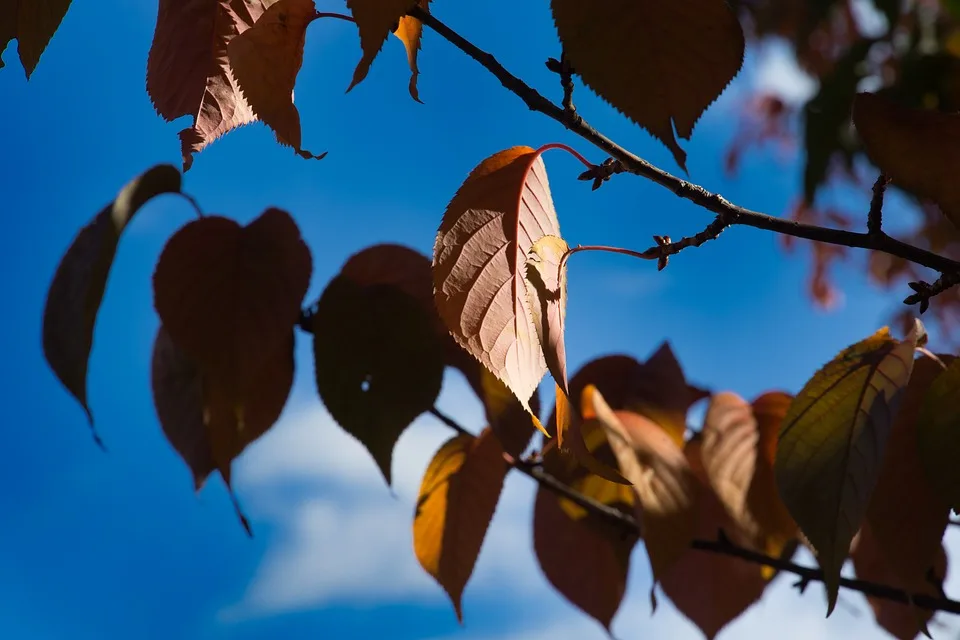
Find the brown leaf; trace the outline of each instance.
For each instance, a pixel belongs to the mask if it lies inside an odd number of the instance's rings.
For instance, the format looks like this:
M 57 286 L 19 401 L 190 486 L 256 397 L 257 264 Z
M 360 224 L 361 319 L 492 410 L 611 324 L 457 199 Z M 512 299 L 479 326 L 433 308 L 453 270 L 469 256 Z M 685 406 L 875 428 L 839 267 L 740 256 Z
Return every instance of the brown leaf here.
M 406 50 L 411 76 L 409 83 L 409 91 L 412 98 L 420 103 L 417 85 L 417 79 L 419 74 L 418 63 L 418 53 L 420 49 L 423 25 L 419 20 L 409 16 L 405 16 L 400 19 L 398 28 L 393 33 L 401 40 Z M 429 12 L 429 0 L 418 0 L 417 5 L 423 10 Z
M 411 95 L 419 101 L 416 91 L 416 79 L 418 72 L 416 68 L 416 51 L 419 47 L 419 32 L 414 33 L 411 24 L 403 22 L 407 12 L 415 6 L 426 9 L 429 0 L 347 0 L 347 5 L 356 21 L 360 36 L 360 42 L 363 54 L 355 70 L 348 92 L 366 78 L 372 63 L 390 34 L 394 32 L 404 42 L 413 74 L 410 85 Z M 423 27 L 417 22 L 417 31 Z
M 579 0 L 551 0 L 551 8 L 564 53 L 585 84 L 633 121 L 646 129 L 670 149 L 679 165 L 685 169 L 685 153 L 674 138 L 674 126 L 680 138 L 689 139 L 700 115 L 720 94 L 741 68 L 744 52 L 744 37 L 736 15 L 725 0 L 688 0 L 684 2 L 664 2 L 657 0 L 614 0 L 593 4 Z
M 587 510 L 541 486 L 537 491 L 533 523 L 534 549 L 540 566 L 548 580 L 566 599 L 599 622 L 609 631 L 612 620 L 620 606 L 626 589 L 631 553 L 639 537 L 637 530 L 627 529 L 594 512 Z M 609 482 L 575 465 L 570 457 L 560 455 L 555 447 L 545 454 L 544 469 L 579 493 L 632 516 L 635 508 L 635 495 L 631 487 Z M 615 464 L 602 429 L 595 423 L 587 435 L 592 455 Z
M 484 406 L 486 418 L 505 452 L 514 457 L 520 455 L 528 446 L 535 432 L 535 427 L 530 415 L 504 384 L 484 367 L 471 358 L 478 371 L 480 379 L 480 391 L 478 395 Z M 540 411 L 539 391 L 535 390 L 528 404 L 536 414 Z
M 930 110 L 907 108 L 877 94 L 861 93 L 854 98 L 853 119 L 869 158 L 898 186 L 921 197 L 935 200 L 945 215 L 956 225 L 960 227 L 960 186 L 955 177 L 960 168 L 960 115 Z
M 82 406 L 92 426 L 93 419 L 87 400 L 87 372 L 96 321 L 121 234 L 134 215 L 147 201 L 160 194 L 180 192 L 181 175 L 172 165 L 157 165 L 126 184 L 121 190 L 114 201 L 97 214 L 91 222 L 80 231 L 63 257 L 53 278 L 46 300 L 43 321 L 43 347 L 45 357 L 57 377 Z M 100 442 L 94 430 L 94 437 Z
M 325 157 L 326 153 L 317 156 L 301 148 L 301 131 L 300 116 L 293 102 L 294 86 L 303 61 L 306 28 L 317 16 L 314 0 L 277 0 L 263 14 L 252 27 L 229 41 L 227 51 L 235 79 L 244 97 L 256 116 L 275 132 L 278 142 L 293 147 L 297 154 L 308 159 Z
M 34 71 L 42 54 L 55 33 L 71 4 L 71 0 L 1 0 L 0 5 L 0 54 L 4 50 L 10 41 L 15 38 L 18 42 L 18 54 L 28 80 Z M 0 58 L 0 69 L 5 65 Z
M 271 207 L 244 228 L 231 219 L 213 215 L 190 223 L 172 236 L 162 251 L 154 273 L 154 303 L 163 324 L 174 342 L 196 362 L 205 376 L 216 380 L 223 393 L 241 400 L 252 381 L 256 380 L 262 367 L 282 348 L 299 319 L 301 302 L 310 283 L 312 258 L 295 222 L 286 212 Z
M 892 428 L 881 469 L 866 515 L 874 541 L 890 572 L 904 585 L 922 584 L 941 547 L 941 542 L 949 519 L 950 505 L 935 492 L 927 479 L 917 449 L 918 420 L 924 397 L 934 380 L 943 370 L 943 366 L 931 358 L 925 356 L 916 360 L 911 377 Z M 951 356 L 939 356 L 946 364 L 954 360 Z
M 724 392 L 713 396 L 704 420 L 702 435 L 702 461 L 709 484 L 716 493 L 732 519 L 754 547 L 772 556 L 779 556 L 786 544 L 797 537 L 797 526 L 779 497 L 773 472 L 777 436 L 781 422 L 789 407 L 793 397 L 785 393 L 773 392 L 762 395 L 755 402 L 756 409 L 734 393 Z
M 362 286 L 340 274 L 329 283 L 317 304 L 312 322 L 317 390 L 327 409 L 340 426 L 359 440 L 373 456 L 387 483 L 391 483 L 391 464 L 393 449 L 400 436 L 413 420 L 432 407 L 441 389 L 444 365 L 442 345 L 435 331 L 435 325 L 424 311 L 420 302 L 397 287 L 385 284 Z
M 760 599 L 768 583 L 764 577 L 760 566 L 726 555 L 687 549 L 661 579 L 661 587 L 680 612 L 689 619 L 711 640 L 728 624 L 737 618 L 754 603 Z M 701 459 L 702 447 L 700 439 L 693 439 L 686 444 L 685 451 L 689 463 L 700 483 L 696 538 L 710 540 L 715 539 L 721 529 L 728 539 L 741 546 L 750 547 L 749 540 L 742 539 L 738 528 L 708 483 Z
M 538 239 L 546 235 L 560 236 L 558 223 L 540 150 L 523 147 L 514 147 L 489 157 L 471 172 L 445 211 L 435 244 L 433 264 L 436 308 L 457 342 L 504 382 L 530 412 L 528 401 L 547 369 L 542 350 L 539 346 L 526 291 L 525 266 L 528 253 Z
M 228 44 L 234 37 L 250 28 L 274 0 L 160 0 L 157 22 L 147 64 L 147 91 L 158 113 L 168 122 L 183 116 L 192 116 L 194 125 L 180 132 L 183 171 L 187 171 L 193 163 L 193 156 L 219 137 L 240 126 L 253 122 L 257 118 L 242 95 L 231 70 L 227 50 Z
M 960 455 L 960 379 L 960 358 L 954 358 L 945 371 L 939 374 L 926 392 L 918 419 L 917 438 L 918 455 L 926 477 L 941 499 L 951 506 L 954 512 L 960 513 L 960 465 L 955 464 Z
M 463 433 L 447 441 L 434 456 L 425 473 L 421 484 L 413 526 L 414 551 L 420 564 L 447 592 L 454 606 L 458 620 L 462 621 L 462 593 L 472 573 L 490 522 L 494 514 L 508 468 L 498 441 L 490 429 L 485 429 L 477 438 Z

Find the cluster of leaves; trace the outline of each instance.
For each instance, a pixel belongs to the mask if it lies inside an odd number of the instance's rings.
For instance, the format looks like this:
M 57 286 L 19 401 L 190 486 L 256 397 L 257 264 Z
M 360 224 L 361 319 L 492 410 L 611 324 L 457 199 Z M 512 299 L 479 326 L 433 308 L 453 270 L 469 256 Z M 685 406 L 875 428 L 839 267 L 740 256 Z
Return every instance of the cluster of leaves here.
M 413 521 L 415 556 L 449 594 L 457 613 L 506 477 L 513 467 L 541 480 L 534 520 L 534 549 L 546 577 L 565 597 L 608 628 L 624 594 L 632 550 L 642 538 L 656 585 L 710 638 L 761 597 L 774 572 L 769 567 L 702 551 L 696 541 L 713 540 L 772 559 L 790 558 L 801 543 L 817 555 L 832 612 L 848 558 L 861 578 L 913 594 L 938 596 L 947 561 L 941 542 L 951 509 L 960 509 L 959 438 L 960 359 L 927 351 L 924 326 L 912 319 L 905 339 L 895 339 L 886 328 L 845 349 L 811 377 L 796 397 L 772 390 L 749 402 L 730 392 L 713 393 L 691 386 L 666 343 L 644 364 L 624 355 L 599 358 L 568 378 L 564 339 L 567 259 L 575 252 L 562 236 L 543 157 L 547 150 L 565 150 L 581 160 L 596 180 L 597 167 L 565 144 L 516 146 L 488 156 L 470 173 L 443 212 L 431 259 L 400 245 L 375 245 L 350 257 L 313 306 L 301 309 L 314 272 L 311 255 L 292 216 L 272 207 L 245 227 L 223 216 L 200 214 L 167 240 L 153 276 L 154 306 L 161 321 L 152 362 L 153 396 L 163 432 L 191 470 L 197 491 L 214 470 L 230 485 L 232 461 L 274 425 L 291 391 L 296 327 L 312 335 L 317 393 L 337 423 L 366 447 L 389 485 L 396 440 L 416 417 L 429 412 L 460 431 L 436 452 L 424 475 Z M 148 90 L 161 117 L 194 116 L 193 125 L 181 133 L 184 172 L 202 147 L 237 126 L 260 119 L 303 158 L 319 157 L 303 149 L 293 94 L 308 25 L 321 15 L 310 0 L 209 0 L 187 3 L 162 0 L 148 66 Z M 686 157 L 676 138 L 689 138 L 697 120 L 741 68 L 745 38 L 736 14 L 724 0 L 619 4 L 553 0 L 551 8 L 563 50 L 562 74 L 576 73 L 586 85 L 662 142 L 682 167 Z M 88 414 L 87 370 L 98 312 L 121 234 L 141 206 L 156 195 L 181 192 L 181 172 L 161 164 L 131 181 L 76 237 L 55 273 L 44 312 L 43 347 L 51 368 Z M 842 120 L 855 122 L 858 143 L 893 183 L 938 206 L 947 224 L 960 224 L 960 196 L 949 177 L 957 115 L 904 106 L 887 95 L 851 92 Z M 417 50 L 428 1 L 347 0 L 363 51 L 351 87 L 360 81 L 391 32 L 406 46 L 412 74 L 409 93 L 416 99 Z M 26 4 L 1 1 L 0 36 L 17 38 L 28 73 L 69 3 L 49 8 L 39 23 Z M 487 427 L 475 436 L 433 408 L 447 367 L 460 369 L 485 408 Z M 908 639 L 925 630 L 931 612 L 873 597 L 877 622 L 896 636 Z M 817 30 L 833 3 L 780 3 L 786 24 Z M 740 2 L 760 34 L 787 27 L 769 25 L 775 3 Z M 614 249 L 666 265 L 667 256 L 692 243 L 661 241 L 646 253 Z M 542 422 L 537 389 L 548 371 L 555 382 L 555 407 Z M 687 433 L 688 408 L 708 396 L 711 401 L 700 432 Z M 807 51 L 807 63 L 854 74 L 832 57 Z M 871 213 L 871 234 L 883 237 L 879 208 Z M 807 170 L 820 185 L 818 162 L 812 155 Z M 539 429 L 533 457 L 524 457 Z

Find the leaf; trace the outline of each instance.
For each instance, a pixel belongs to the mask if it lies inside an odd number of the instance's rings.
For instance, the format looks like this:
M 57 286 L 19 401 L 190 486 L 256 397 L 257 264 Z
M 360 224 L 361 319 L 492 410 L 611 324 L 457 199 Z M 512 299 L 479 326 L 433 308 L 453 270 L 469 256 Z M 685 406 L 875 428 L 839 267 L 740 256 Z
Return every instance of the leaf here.
M 625 528 L 594 512 L 587 510 L 541 486 L 535 500 L 533 523 L 534 548 L 538 562 L 547 579 L 562 596 L 601 624 L 608 630 L 625 594 L 631 553 L 639 537 L 638 531 Z M 544 470 L 580 494 L 632 516 L 635 509 L 635 495 L 632 487 L 609 482 L 578 467 L 569 456 L 561 456 L 554 446 L 544 455 Z M 591 454 L 615 464 L 602 429 L 595 422 L 586 436 L 592 446 Z
M 286 404 L 292 386 L 294 373 L 294 335 L 290 330 L 286 343 L 267 361 L 243 395 L 243 412 L 239 417 L 228 404 L 225 412 L 219 404 L 215 378 L 204 380 L 202 372 L 174 342 L 161 325 L 154 342 L 151 379 L 155 408 L 165 436 L 190 469 L 194 478 L 195 490 L 199 490 L 210 473 L 218 469 L 229 487 L 231 482 L 230 463 L 277 422 Z
M 263 14 L 252 27 L 230 40 L 227 50 L 234 76 L 243 96 L 256 116 L 274 131 L 279 143 L 293 147 L 296 153 L 305 159 L 321 159 L 327 152 L 317 156 L 301 148 L 301 127 L 299 113 L 293 102 L 293 90 L 303 61 L 306 27 L 318 17 L 314 0 L 277 0 Z
M 413 420 L 433 406 L 440 391 L 444 366 L 442 346 L 435 332 L 435 326 L 418 301 L 398 288 L 388 285 L 361 286 L 340 274 L 329 283 L 317 304 L 312 322 L 317 390 L 328 411 L 341 427 L 360 441 L 373 456 L 388 485 L 392 483 L 391 462 L 395 443 Z
M 181 175 L 171 165 L 157 165 L 125 184 L 114 201 L 102 210 L 80 231 L 63 257 L 53 278 L 46 300 L 43 321 L 43 344 L 44 356 L 57 377 L 82 406 L 93 429 L 93 419 L 87 397 L 87 372 L 96 321 L 121 234 L 136 212 L 152 198 L 165 193 L 180 193 Z M 102 444 L 94 429 L 94 438 Z
M 918 421 L 924 397 L 933 382 L 943 370 L 943 366 L 934 359 L 924 356 L 915 362 L 911 377 L 892 428 L 877 483 L 866 514 L 874 541 L 884 558 L 889 570 L 903 585 L 922 584 L 941 547 L 941 543 L 949 518 L 950 505 L 935 492 L 926 477 L 918 451 Z M 940 356 L 944 362 L 953 361 L 951 356 Z
M 771 556 L 779 556 L 788 542 L 796 538 L 797 526 L 778 494 L 773 471 L 779 428 L 793 397 L 781 392 L 768 392 L 759 397 L 752 406 L 734 393 L 724 392 L 713 395 L 704 420 L 701 455 L 707 481 L 724 506 L 731 519 L 755 548 Z M 766 577 L 772 576 L 772 570 L 766 567 Z
M 462 593 L 472 573 L 488 527 L 496 508 L 508 468 L 498 441 L 488 428 L 477 437 L 462 433 L 446 442 L 434 456 L 425 473 L 421 484 L 413 526 L 414 551 L 420 564 L 445 590 L 453 603 L 458 620 L 462 623 Z
M 828 595 L 828 617 L 835 607 L 841 568 L 847 556 L 851 541 L 859 528 L 875 486 L 902 391 L 909 381 L 913 367 L 913 354 L 922 326 L 918 320 L 914 329 L 905 341 L 899 342 L 891 337 L 886 326 L 868 338 L 845 349 L 811 378 L 796 397 L 782 423 L 774 467 L 777 484 L 782 500 L 817 553 Z
M 491 429 L 499 440 L 505 452 L 514 457 L 519 456 L 528 446 L 535 432 L 534 425 L 530 415 L 504 384 L 485 368 L 474 361 L 479 371 L 481 390 L 479 396 L 484 406 L 486 417 Z M 539 393 L 535 390 L 528 403 L 536 415 L 540 409 Z
M 960 226 L 960 186 L 954 178 L 960 167 L 960 115 L 931 110 L 906 108 L 886 98 L 871 93 L 860 93 L 854 98 L 853 119 L 869 158 L 898 186 L 921 197 L 934 200 L 954 225 Z
M 661 587 L 680 612 L 689 619 L 711 640 L 727 625 L 736 619 L 761 597 L 769 583 L 760 566 L 727 555 L 705 552 L 691 548 L 686 550 L 661 580 Z M 736 544 L 748 548 L 753 545 L 744 537 L 709 484 L 702 460 L 703 445 L 700 438 L 687 441 L 685 452 L 688 461 L 699 482 L 700 490 L 697 519 L 696 538 L 708 540 L 716 539 L 719 531 Z
M 312 262 L 310 250 L 303 241 L 296 223 L 286 212 L 271 207 L 246 226 L 221 216 L 209 216 L 186 225 L 172 236 L 161 253 L 153 278 L 155 307 L 172 340 L 196 363 L 205 377 L 215 379 L 221 392 L 240 401 L 263 367 L 286 343 L 300 316 L 300 305 L 310 283 Z
M 631 481 L 638 495 L 641 515 L 641 527 L 650 561 L 655 584 L 677 561 L 689 547 L 697 527 L 699 491 L 698 482 L 683 452 L 662 428 L 648 419 L 632 412 L 612 410 L 595 388 L 589 387 L 584 393 L 584 405 L 589 401 L 603 429 L 623 475 Z
M 356 22 L 360 36 L 360 42 L 363 55 L 355 70 L 348 92 L 365 79 L 372 63 L 390 34 L 395 33 L 405 45 L 412 74 L 410 85 L 411 96 L 419 102 L 416 86 L 418 72 L 416 64 L 416 52 L 419 47 L 420 32 L 422 25 L 417 20 L 415 25 L 409 22 L 415 19 L 405 17 L 408 11 L 416 5 L 427 11 L 429 0 L 347 0 L 347 4 Z
M 12 39 L 18 40 L 18 54 L 28 80 L 34 71 L 42 54 L 60 25 L 70 6 L 72 0 L 2 0 L 0 8 L 0 55 Z M 5 65 L 0 58 L 0 69 Z
M 960 465 L 956 464 L 960 456 L 960 358 L 955 358 L 933 381 L 925 394 L 917 421 L 917 453 L 926 478 L 937 495 L 956 512 L 960 512 Z
M 219 137 L 238 127 L 254 122 L 257 118 L 241 93 L 230 67 L 227 49 L 229 43 L 234 37 L 250 28 L 275 0 L 160 0 L 156 27 L 147 63 L 147 91 L 158 113 L 168 122 L 183 116 L 191 116 L 194 124 L 180 132 L 183 171 L 187 171 L 193 163 L 193 156 Z
M 679 165 L 685 169 L 685 153 L 674 138 L 674 127 L 680 138 L 689 139 L 697 121 L 706 108 L 716 99 L 741 68 L 744 54 L 744 37 L 736 15 L 725 0 L 689 0 L 685 2 L 662 2 L 655 0 L 619 0 L 590 4 L 579 0 L 551 0 L 552 12 L 564 54 L 584 83 L 634 122 L 643 127 L 670 149 Z
M 526 401 L 533 393 L 547 369 L 543 354 L 539 346 L 526 291 L 525 265 L 528 254 L 537 240 L 546 235 L 560 236 L 558 223 L 540 150 L 523 147 L 514 147 L 489 157 L 473 170 L 446 209 L 435 244 L 433 262 L 435 303 L 442 319 L 458 343 L 505 383 L 527 410 L 532 413 Z M 537 428 L 544 429 L 536 419 Z

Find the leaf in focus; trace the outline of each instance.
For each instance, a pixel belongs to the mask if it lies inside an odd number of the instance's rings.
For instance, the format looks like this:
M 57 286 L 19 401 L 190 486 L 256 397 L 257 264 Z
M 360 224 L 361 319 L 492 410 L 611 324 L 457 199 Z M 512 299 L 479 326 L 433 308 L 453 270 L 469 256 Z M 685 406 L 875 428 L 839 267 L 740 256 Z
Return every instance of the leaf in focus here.
M 955 358 L 949 364 L 946 370 L 938 374 L 925 393 L 917 422 L 917 450 L 921 466 L 930 485 L 940 498 L 956 512 L 960 514 L 960 465 L 956 465 L 960 457 L 960 358 Z
M 0 0 L 0 55 L 12 39 L 18 39 L 18 54 L 28 80 L 34 71 L 42 54 L 60 25 L 70 6 L 72 0 Z M 5 65 L 0 58 L 0 69 Z
M 411 97 L 419 101 L 416 91 L 416 80 L 418 72 L 416 65 L 416 52 L 419 47 L 419 37 L 422 27 L 417 20 L 415 26 L 408 22 L 411 18 L 405 17 L 408 11 L 416 5 L 426 11 L 429 0 L 347 0 L 347 4 L 359 29 L 362 57 L 355 70 L 348 92 L 365 79 L 372 63 L 390 34 L 395 33 L 403 42 L 406 47 L 412 73 L 410 84 Z
M 722 554 L 705 552 L 690 548 L 683 553 L 671 569 L 666 572 L 660 582 L 663 591 L 678 609 L 700 629 L 708 640 L 712 640 L 724 627 L 737 618 L 760 599 L 769 582 L 763 571 L 764 567 Z M 698 539 L 715 540 L 720 530 L 730 540 L 739 546 L 751 548 L 750 542 L 743 534 L 711 487 L 701 458 L 703 450 L 702 439 L 696 438 L 686 442 L 685 453 L 688 461 L 699 482 L 700 492 L 696 533 Z
M 816 551 L 827 591 L 829 616 L 836 604 L 841 569 L 853 538 L 861 524 L 880 472 L 887 443 L 903 390 L 909 381 L 913 367 L 914 351 L 922 326 L 917 320 L 915 328 L 903 342 L 894 340 L 885 326 L 870 337 L 843 350 L 808 381 L 792 403 L 781 425 L 774 469 L 780 496 L 802 531 Z
M 664 429 L 644 416 L 627 411 L 614 411 L 607 405 L 602 396 L 595 388 L 588 388 L 584 396 L 590 395 L 590 401 L 618 463 L 622 474 L 632 482 L 639 498 L 641 527 L 652 569 L 654 584 L 671 569 L 689 547 L 697 528 L 700 489 L 698 481 L 685 455 Z
M 860 93 L 854 98 L 853 119 L 871 161 L 898 186 L 920 197 L 934 200 L 954 225 L 960 226 L 960 185 L 955 178 L 960 168 L 960 115 L 932 110 L 907 108 L 889 99 L 870 93 Z
M 639 537 L 638 530 L 626 528 L 597 513 L 588 511 L 542 486 L 537 490 L 533 521 L 534 550 L 539 564 L 546 578 L 563 597 L 600 623 L 608 630 L 625 594 L 631 553 Z M 635 494 L 630 486 L 612 483 L 587 472 L 568 456 L 562 456 L 554 446 L 544 456 L 544 470 L 582 495 L 619 510 L 626 515 L 633 515 L 635 510 Z M 602 430 L 595 422 L 587 435 L 592 455 L 616 464 Z
M 926 477 L 918 451 L 918 420 L 925 395 L 933 382 L 943 370 L 943 366 L 931 357 L 923 356 L 916 360 L 911 377 L 892 428 L 878 480 L 866 514 L 874 542 L 884 557 L 889 570 L 901 584 L 909 585 L 922 584 L 941 547 L 941 543 L 949 518 L 950 506 L 933 488 Z M 949 356 L 938 356 L 946 363 L 954 359 Z
M 251 27 L 230 41 L 227 50 L 234 77 L 247 103 L 258 118 L 273 130 L 279 143 L 293 147 L 296 153 L 306 159 L 320 159 L 327 154 L 315 155 L 301 147 L 301 126 L 299 113 L 293 102 L 294 86 L 303 61 L 306 28 L 317 16 L 314 0 L 276 0 Z
M 418 53 L 420 49 L 423 27 L 422 23 L 414 17 L 405 16 L 400 19 L 398 28 L 393 33 L 401 40 L 406 50 L 411 76 L 409 83 L 409 91 L 411 96 L 415 101 L 420 102 L 417 85 L 417 79 L 419 74 L 418 61 Z M 418 0 L 417 5 L 423 10 L 429 13 L 429 0 Z
M 688 0 L 684 2 L 663 2 L 655 0 L 610 0 L 599 4 L 576 0 L 551 0 L 552 12 L 564 53 L 584 83 L 631 120 L 643 127 L 670 149 L 677 163 L 686 170 L 685 153 L 674 138 L 674 128 L 681 139 L 689 139 L 696 123 L 704 111 L 721 93 L 740 70 L 744 54 L 744 36 L 736 15 L 725 0 Z
M 771 556 L 779 556 L 788 542 L 796 538 L 798 527 L 778 495 L 773 469 L 779 429 L 793 396 L 779 392 L 766 393 L 759 397 L 752 406 L 735 393 L 723 392 L 713 396 L 704 419 L 700 456 L 707 481 L 726 509 L 731 519 L 750 542 L 751 546 Z M 766 577 L 772 576 L 772 569 L 764 566 Z
M 462 433 L 446 442 L 434 456 L 425 473 L 421 484 L 413 526 L 414 551 L 420 564 L 445 590 L 453 603 L 458 620 L 462 623 L 462 593 L 472 573 L 490 522 L 494 514 L 508 469 L 498 440 L 488 428 L 477 437 Z
M 528 147 L 514 147 L 489 157 L 473 170 L 446 209 L 435 244 L 433 265 L 435 302 L 442 319 L 458 343 L 505 383 L 527 410 L 533 415 L 527 402 L 548 368 L 538 341 L 526 290 L 525 266 L 528 254 L 537 240 L 546 235 L 561 236 L 541 152 Z M 537 419 L 535 424 L 544 431 Z
M 193 125 L 180 132 L 183 171 L 187 171 L 193 163 L 193 155 L 229 131 L 256 120 L 254 113 L 242 95 L 230 67 L 227 46 L 234 37 L 250 28 L 275 0 L 160 0 L 156 27 L 148 58 L 146 84 L 148 93 L 159 115 L 169 122 L 184 116 L 193 117 Z
M 153 278 L 155 307 L 171 339 L 199 366 L 205 378 L 216 379 L 219 393 L 240 401 L 261 370 L 285 345 L 300 316 L 300 306 L 311 280 L 312 258 L 295 222 L 286 212 L 272 207 L 245 226 L 221 216 L 208 216 L 185 225 L 170 238 L 160 255 Z
M 442 345 L 435 331 L 435 325 L 417 300 L 398 288 L 388 285 L 361 286 L 342 274 L 330 282 L 318 301 L 312 322 L 317 390 L 324 404 L 336 422 L 364 445 L 374 458 L 388 485 L 392 483 L 391 464 L 394 446 L 402 433 L 417 417 L 431 408 L 440 392 L 444 367 Z
M 91 222 L 80 231 L 63 257 L 52 280 L 45 304 L 42 333 L 44 355 L 55 375 L 82 406 L 93 429 L 93 419 L 87 397 L 87 372 L 96 321 L 121 234 L 137 211 L 152 198 L 165 193 L 180 193 L 181 174 L 171 165 L 157 165 L 125 184 L 114 201 L 98 213 Z M 95 430 L 94 437 L 100 442 Z
M 924 577 L 919 581 L 908 583 L 901 582 L 891 569 L 889 563 L 890 557 L 877 542 L 870 526 L 866 524 L 860 530 L 851 556 L 855 572 L 858 579 L 932 597 L 943 597 L 937 587 Z M 912 640 L 924 632 L 929 637 L 927 625 L 932 618 L 934 612 L 918 607 L 905 605 L 888 599 L 874 597 L 867 595 L 867 600 L 879 625 L 893 636 L 901 640 Z M 947 570 L 947 555 L 942 545 L 938 545 L 930 566 L 932 574 L 941 585 Z

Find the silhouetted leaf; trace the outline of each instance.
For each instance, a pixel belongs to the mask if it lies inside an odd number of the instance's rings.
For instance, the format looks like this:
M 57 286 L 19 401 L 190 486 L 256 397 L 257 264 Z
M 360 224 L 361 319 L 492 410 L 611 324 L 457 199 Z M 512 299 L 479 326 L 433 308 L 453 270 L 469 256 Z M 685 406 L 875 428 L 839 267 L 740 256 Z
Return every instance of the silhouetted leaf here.
M 340 426 L 357 438 L 371 453 L 388 484 L 392 482 L 391 463 L 394 445 L 408 425 L 421 414 L 432 407 L 440 391 L 444 366 L 442 348 L 433 323 L 417 300 L 392 285 L 361 286 L 340 274 L 330 282 L 319 300 L 312 322 L 317 389 L 327 409 Z
M 80 231 L 63 257 L 52 280 L 45 304 L 42 333 L 44 355 L 57 377 L 80 403 L 93 427 L 93 419 L 87 400 L 87 372 L 96 321 L 121 234 L 136 212 L 148 201 L 157 195 L 181 191 L 181 175 L 171 165 L 157 165 L 126 184 L 113 202 L 97 214 L 91 222 Z
M 34 71 L 42 54 L 59 26 L 70 6 L 72 0 L 0 0 L 0 54 L 5 49 L 11 40 L 18 39 L 18 54 L 28 80 Z M 5 65 L 0 58 L 0 69 Z
M 471 575 L 488 527 L 496 508 L 508 468 L 498 441 L 488 428 L 477 437 L 461 434 L 446 442 L 434 456 L 425 473 L 421 484 L 413 526 L 414 551 L 420 564 L 447 592 L 454 606 L 458 619 L 462 622 L 461 600 L 463 591 Z
M 960 458 L 960 357 L 951 361 L 947 369 L 939 374 L 930 385 L 923 399 L 917 426 L 917 450 L 923 470 L 934 491 L 956 512 L 960 512 L 960 467 L 957 463 Z
M 416 78 L 418 73 L 416 65 L 416 52 L 419 47 L 419 38 L 422 27 L 419 22 L 405 16 L 407 12 L 416 5 L 426 10 L 429 0 L 347 0 L 347 5 L 356 21 L 360 36 L 360 42 L 363 54 L 355 70 L 348 92 L 366 78 L 372 63 L 390 34 L 394 32 L 405 45 L 412 73 L 410 84 L 411 97 L 419 101 L 416 89 Z
M 885 327 L 866 339 L 846 348 L 812 377 L 793 401 L 781 427 L 774 468 L 777 484 L 782 500 L 815 550 L 823 571 L 828 600 L 828 617 L 835 607 L 841 568 L 848 554 L 850 544 L 863 519 L 878 477 L 902 391 L 909 381 L 913 367 L 915 348 L 923 326 L 917 321 L 914 331 L 902 342 L 893 339 Z
M 696 123 L 704 111 L 720 94 L 741 68 L 744 52 L 744 36 L 736 16 L 725 0 L 687 0 L 683 2 L 664 2 L 657 0 L 613 0 L 597 3 L 574 0 L 551 0 L 551 8 L 564 53 L 584 83 L 629 118 L 646 129 L 670 149 L 677 163 L 685 169 L 685 153 L 674 138 L 674 128 L 681 139 L 689 139 Z

